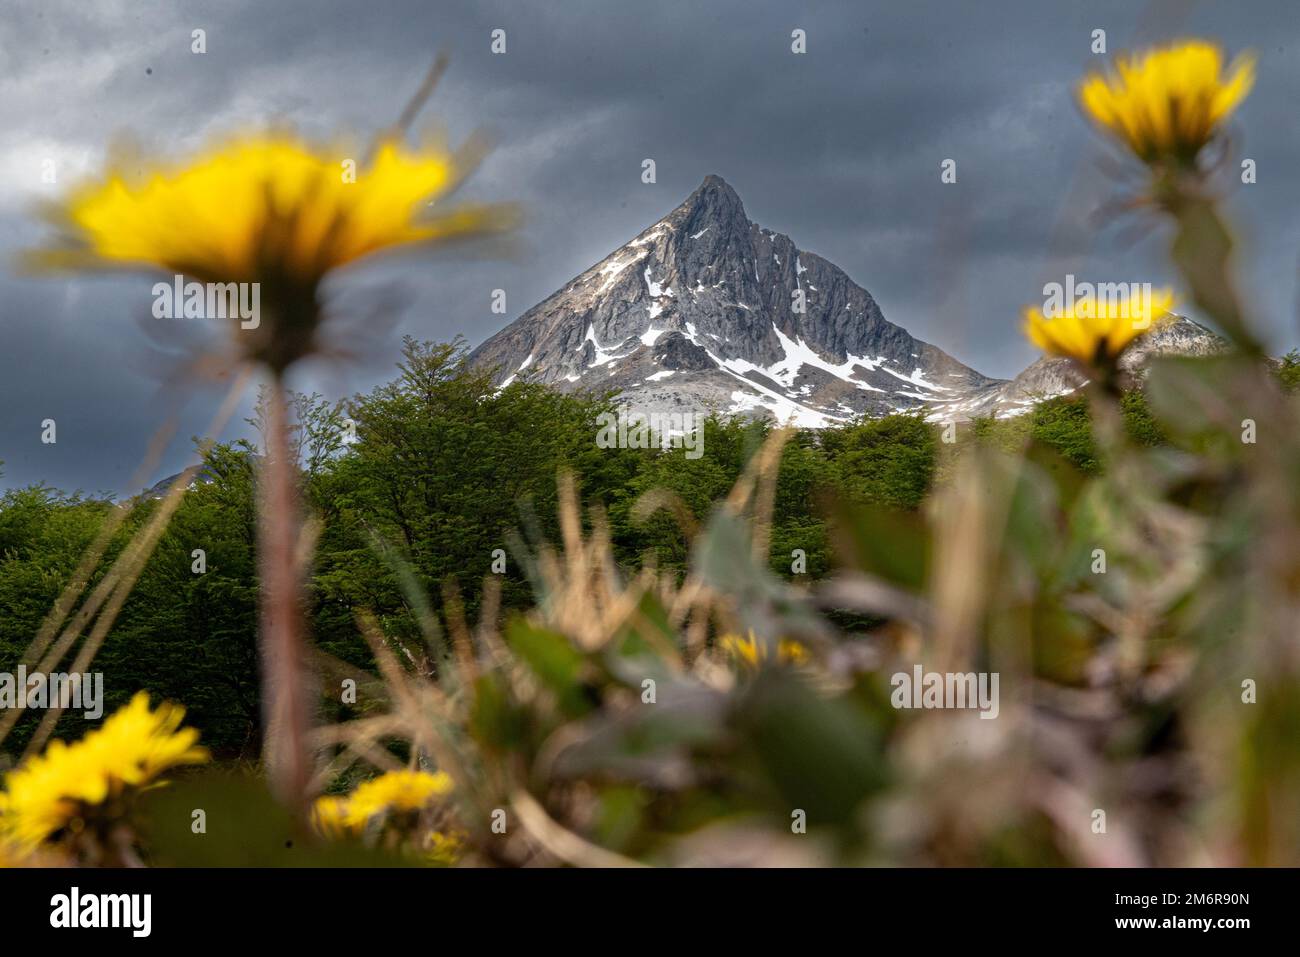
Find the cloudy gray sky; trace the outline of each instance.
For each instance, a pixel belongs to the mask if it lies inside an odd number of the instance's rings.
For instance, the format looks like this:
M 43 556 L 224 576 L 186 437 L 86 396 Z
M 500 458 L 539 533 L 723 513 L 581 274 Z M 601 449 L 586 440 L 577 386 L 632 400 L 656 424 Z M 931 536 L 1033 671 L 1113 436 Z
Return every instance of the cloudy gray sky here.
M 1230 203 L 1248 259 L 1243 281 L 1276 349 L 1295 347 L 1300 215 L 1300 131 L 1293 119 L 1300 94 L 1300 23 L 1293 0 L 1236 3 L 911 0 L 860 2 L 436 0 L 0 0 L 0 432 L 1 488 L 43 481 L 68 490 L 132 492 L 131 476 L 158 424 L 178 412 L 180 430 L 149 481 L 189 464 L 189 436 L 203 430 L 222 394 L 211 387 L 162 388 L 178 366 L 178 323 L 148 319 L 152 278 L 33 278 L 14 275 L 11 256 L 45 234 L 30 208 L 98 167 L 111 137 L 128 132 L 157 149 L 180 155 L 225 132 L 286 119 L 310 134 L 369 133 L 394 119 L 438 50 L 451 53 L 451 68 L 422 119 L 441 123 L 455 139 L 485 130 L 496 146 L 463 195 L 518 200 L 528 217 L 511 260 L 455 258 L 393 262 L 340 275 L 339 288 L 367 302 L 379 288 L 398 291 L 392 323 L 368 326 L 359 362 L 300 369 L 296 384 L 336 395 L 369 388 L 389 376 L 401 333 L 476 344 L 674 207 L 710 172 L 724 176 L 739 192 L 751 218 L 838 264 L 878 299 L 886 317 L 989 375 L 1012 376 L 1035 357 L 1018 333 L 1017 310 L 1053 279 L 1173 281 L 1162 254 L 1168 235 L 1088 218 L 1115 189 L 1096 164 L 1100 149 L 1072 104 L 1071 87 L 1089 64 L 1091 31 L 1105 28 L 1110 49 L 1188 33 L 1260 54 L 1258 86 L 1235 121 L 1242 154 L 1257 160 L 1259 182 L 1234 191 Z M 938 167 L 946 157 L 958 160 L 958 184 L 942 185 Z M 507 316 L 489 311 L 493 288 L 507 290 Z M 490 53 L 490 32 L 506 30 L 507 54 Z M 41 444 L 41 421 L 57 421 L 58 443 Z M 658 183 L 641 183 L 641 161 L 656 160 Z M 206 30 L 207 53 L 191 53 L 191 30 Z M 807 32 L 807 54 L 791 54 L 790 33 Z M 246 405 L 223 436 L 241 435 Z M 42 182 L 46 160 L 53 160 L 58 183 Z

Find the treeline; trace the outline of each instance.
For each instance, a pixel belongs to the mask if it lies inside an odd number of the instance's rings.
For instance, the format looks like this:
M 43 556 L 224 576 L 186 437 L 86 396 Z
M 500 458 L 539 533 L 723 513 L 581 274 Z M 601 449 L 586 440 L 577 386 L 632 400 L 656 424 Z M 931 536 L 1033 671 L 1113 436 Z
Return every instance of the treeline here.
M 683 450 L 601 449 L 595 443 L 598 416 L 614 408 L 613 396 L 567 395 L 527 382 L 494 391 L 489 373 L 469 367 L 463 347 L 406 340 L 396 378 L 371 392 L 332 404 L 318 396 L 294 396 L 303 490 L 318 533 L 310 581 L 312 638 L 319 649 L 362 668 L 373 663 L 355 624 L 358 610 L 373 612 L 387 635 L 414 648 L 420 644 L 409 584 L 440 614 L 448 588 L 459 595 L 472 622 L 478 613 L 484 578 L 499 571 L 503 609 L 527 607 L 531 592 L 513 544 L 558 540 L 557 475 L 564 469 L 576 476 L 583 504 L 602 508 L 617 559 L 631 571 L 651 555 L 661 568 L 685 568 L 689 552 L 689 526 L 729 491 L 771 428 L 765 422 L 707 419 L 701 458 L 689 458 Z M 255 482 L 259 445 L 241 441 L 212 447 L 205 456 L 203 481 L 187 493 L 98 654 L 93 669 L 104 672 L 108 712 L 140 688 L 185 703 L 208 744 L 226 757 L 256 754 L 260 727 L 256 649 Z M 957 445 L 944 444 L 938 428 L 913 415 L 896 415 L 816 432 L 800 432 L 785 446 L 776 489 L 770 556 L 773 571 L 789 576 L 794 549 L 802 549 L 809 578 L 824 576 L 833 564 L 824 503 L 832 498 L 902 510 L 917 509 L 953 459 L 976 442 L 1015 448 L 1036 441 L 1084 472 L 1098 469 L 1084 403 L 1066 398 L 1045 402 L 1018 420 L 981 420 L 961 427 Z M 98 574 L 159 507 L 153 499 L 120 504 L 36 485 L 0 496 L 0 671 L 12 671 L 110 509 L 132 506 Z M 1145 443 L 1161 441 L 1139 391 L 1124 399 L 1130 433 Z M 644 492 L 665 489 L 677 505 L 643 519 L 633 509 Z M 31 733 L 36 721 L 28 715 L 4 747 L 11 751 Z M 66 733 L 81 734 L 80 719 Z

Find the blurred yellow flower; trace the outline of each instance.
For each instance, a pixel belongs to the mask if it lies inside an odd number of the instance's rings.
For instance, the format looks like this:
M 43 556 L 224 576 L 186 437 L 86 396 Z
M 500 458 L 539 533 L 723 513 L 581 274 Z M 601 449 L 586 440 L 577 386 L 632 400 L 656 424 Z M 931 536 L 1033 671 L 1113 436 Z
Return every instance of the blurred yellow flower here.
M 33 848 L 69 826 L 76 827 L 91 810 L 130 791 L 137 791 L 154 784 L 162 772 L 176 765 L 202 763 L 209 759 L 206 750 L 197 746 L 198 732 L 192 728 L 178 729 L 185 713 L 182 707 L 165 702 L 151 712 L 147 693 L 141 691 L 126 705 L 79 741 L 69 745 L 55 740 L 42 755 L 30 759 L 5 777 L 5 790 L 0 795 L 0 833 L 21 848 Z
M 364 170 L 346 150 L 318 148 L 287 132 L 230 139 L 184 165 L 117 161 L 100 181 L 83 184 L 54 209 L 54 220 L 61 229 L 61 245 L 28 254 L 27 261 L 36 268 L 66 269 L 100 265 L 158 268 L 205 283 L 260 283 L 260 299 L 269 320 L 248 340 L 246 353 L 280 371 L 310 350 L 320 311 L 316 299 L 318 284 L 332 270 L 386 249 L 492 231 L 506 224 L 508 209 L 500 206 L 462 206 L 439 212 L 427 208 L 459 183 L 473 166 L 471 158 L 434 146 L 415 151 L 392 139 L 380 143 Z
M 1085 297 L 1073 303 L 1066 303 L 1058 313 L 1049 318 L 1035 305 L 1024 309 L 1026 335 L 1036 345 L 1050 354 L 1074 359 L 1088 366 L 1099 367 L 1110 365 L 1135 338 L 1173 318 L 1171 312 L 1174 302 L 1173 290 L 1161 289 L 1135 295 L 1127 293 L 1117 298 Z
M 1188 165 L 1214 136 L 1223 120 L 1247 97 L 1255 80 L 1255 60 L 1252 54 L 1242 54 L 1224 71 L 1224 54 L 1218 46 L 1202 40 L 1187 40 L 1147 51 L 1140 57 L 1120 56 L 1109 73 L 1092 72 L 1079 84 L 1078 99 L 1086 114 L 1106 132 L 1122 142 L 1146 163 L 1169 159 Z
M 348 821 L 348 802 L 344 797 L 326 795 L 317 798 L 311 808 L 311 823 L 317 833 L 326 838 L 337 839 L 346 836 L 351 830 Z
M 359 786 L 348 799 L 344 819 L 349 827 L 362 830 L 372 818 L 395 812 L 420 812 L 435 799 L 451 792 L 453 785 L 451 778 L 444 772 L 431 773 L 420 771 L 401 770 L 386 773 Z
M 747 666 L 757 668 L 767 657 L 767 645 L 757 640 L 752 628 L 744 638 L 731 634 L 721 636 L 718 643 L 723 650 Z M 778 663 L 800 665 L 806 663 L 810 657 L 806 648 L 800 642 L 783 638 L 777 642 L 777 659 Z
M 427 835 L 424 847 L 424 855 L 429 863 L 439 866 L 454 866 L 464 854 L 465 848 L 463 837 L 457 834 L 449 834 L 434 830 Z

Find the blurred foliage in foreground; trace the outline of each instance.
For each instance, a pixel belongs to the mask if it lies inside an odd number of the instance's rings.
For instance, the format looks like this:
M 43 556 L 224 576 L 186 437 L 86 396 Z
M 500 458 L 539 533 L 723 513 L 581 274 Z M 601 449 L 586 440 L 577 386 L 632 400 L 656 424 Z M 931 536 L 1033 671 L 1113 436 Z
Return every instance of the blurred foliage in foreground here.
M 770 434 L 729 495 L 701 521 L 685 577 L 648 566 L 631 574 L 616 563 L 603 508 L 581 513 L 569 485 L 561 485 L 559 546 L 536 541 L 518 550 L 537 596 L 533 609 L 498 620 L 490 587 L 479 626 L 470 628 L 450 604 L 445 629 L 426 616 L 419 645 L 405 646 L 364 623 L 385 681 L 366 686 L 367 714 L 321 732 L 336 758 L 322 779 L 344 794 L 351 768 L 384 747 L 454 779 L 452 795 L 435 805 L 468 863 L 839 864 L 1274 864 L 1300 861 L 1300 678 L 1296 648 L 1300 576 L 1300 405 L 1263 362 L 1235 354 L 1213 359 L 1156 361 L 1141 399 L 1114 404 L 1093 395 L 1101 468 L 1086 465 L 1060 431 L 1082 401 L 1057 403 L 1012 426 L 1024 436 L 1013 455 L 1000 448 L 1010 437 L 988 423 L 944 465 L 947 476 L 916 511 L 842 496 L 829 505 L 840 567 L 824 582 L 786 581 L 769 569 L 778 468 L 796 437 Z M 937 672 L 998 672 L 1002 699 L 995 721 L 970 710 L 898 710 L 890 703 L 891 677 L 919 665 Z M 651 495 L 635 513 L 671 507 L 671 500 Z M 757 651 L 738 654 L 735 636 L 753 635 Z M 846 628 L 831 619 L 848 611 L 867 617 Z
M 441 482 L 458 461 L 455 442 L 430 439 L 428 457 L 380 485 L 364 398 L 357 405 L 360 443 L 303 475 L 324 525 L 314 578 L 322 712 L 339 723 L 319 729 L 320 788 L 345 800 L 370 769 L 435 768 L 455 786 L 395 827 L 386 808 L 320 843 L 239 774 L 206 771 L 147 797 L 144 858 L 157 863 L 750 863 L 1075 864 L 1279 863 L 1300 861 L 1300 685 L 1296 682 L 1293 611 L 1300 574 L 1300 452 L 1294 357 L 1277 370 L 1234 356 L 1156 362 L 1143 389 L 1122 398 L 1122 426 L 1104 443 L 1091 426 L 1086 397 L 1051 400 L 1021 419 L 969 423 L 951 447 L 915 418 L 884 419 L 817 437 L 734 423 L 710 423 L 703 466 L 670 453 L 613 452 L 594 462 L 622 484 L 582 512 L 574 484 L 543 485 L 540 472 L 583 462 L 581 402 L 523 388 L 485 401 L 556 403 L 575 415 L 571 447 L 538 451 L 537 484 L 493 496 L 489 478 Z M 207 461 L 213 481 L 190 492 L 95 666 L 186 702 L 208 745 L 256 738 L 250 449 L 216 448 Z M 38 616 L 61 578 L 57 561 L 34 568 L 31 541 L 72 562 L 106 504 L 31 491 L 10 494 L 0 515 L 6 607 Z M 1002 696 L 997 720 L 958 710 L 895 710 L 889 678 L 920 663 L 928 671 L 998 671 Z M 464 508 L 528 491 L 536 504 L 523 538 L 462 525 L 456 534 L 485 536 L 456 561 L 476 562 L 462 577 L 451 574 L 425 539 Z M 474 416 L 400 410 L 389 420 L 430 436 L 452 428 L 471 447 Z M 823 540 L 808 550 L 828 571 L 791 575 L 789 550 Z M 396 487 L 433 509 L 371 504 Z M 486 568 L 499 541 L 509 548 L 511 576 Z M 190 573 L 192 542 L 207 544 L 209 573 Z M 206 807 L 211 832 L 192 833 L 188 808 Z M 1245 418 L 1256 422 L 1257 442 L 1241 441 Z M 416 526 L 405 546 L 398 516 Z

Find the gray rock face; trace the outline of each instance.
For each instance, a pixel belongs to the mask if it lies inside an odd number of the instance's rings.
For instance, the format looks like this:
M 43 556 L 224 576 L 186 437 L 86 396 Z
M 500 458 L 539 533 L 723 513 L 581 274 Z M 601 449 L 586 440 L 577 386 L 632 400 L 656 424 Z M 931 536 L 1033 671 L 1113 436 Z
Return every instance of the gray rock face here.
M 790 238 L 750 222 L 734 189 L 712 174 L 677 208 L 480 345 L 471 356 L 473 362 L 495 368 L 498 387 L 523 378 L 563 389 L 618 390 L 621 405 L 643 413 L 682 412 L 765 415 L 803 427 L 821 427 L 861 416 L 919 409 L 935 419 L 1020 413 L 1039 397 L 1073 390 L 1081 380 L 1063 360 L 1040 360 L 1011 382 L 989 378 L 886 320 L 871 295 L 831 262 L 797 248 Z
M 680 332 L 670 331 L 661 336 L 652 348 L 654 360 L 662 369 L 676 371 L 699 371 L 713 368 L 714 364 L 707 351 L 701 346 L 697 345 Z

